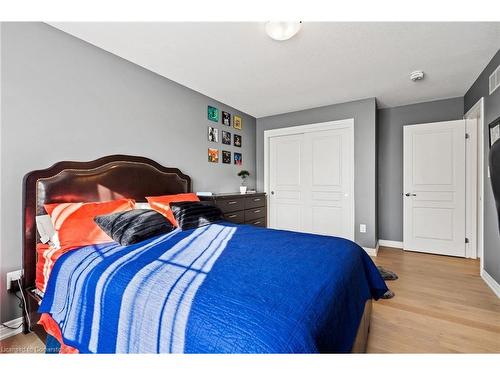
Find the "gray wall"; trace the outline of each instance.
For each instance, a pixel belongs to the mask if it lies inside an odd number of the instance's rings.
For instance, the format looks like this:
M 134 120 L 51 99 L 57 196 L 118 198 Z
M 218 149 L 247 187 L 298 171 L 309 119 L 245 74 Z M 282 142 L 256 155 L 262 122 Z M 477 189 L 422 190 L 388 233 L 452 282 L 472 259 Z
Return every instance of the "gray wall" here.
M 249 186 L 255 186 L 255 119 L 238 111 L 42 23 L 3 23 L 1 36 L 2 84 L 1 192 L 2 207 L 0 252 L 1 256 L 0 283 L 1 321 L 6 321 L 19 316 L 16 299 L 5 293 L 5 272 L 21 268 L 21 186 L 23 175 L 29 171 L 47 167 L 60 160 L 91 160 L 105 155 L 120 153 L 150 157 L 163 165 L 177 167 L 192 177 L 194 190 L 238 191 L 239 179 L 236 174 L 240 168 L 233 165 L 213 164 L 207 162 L 207 126 L 212 123 L 207 120 L 207 105 L 213 105 L 232 114 L 243 115 L 243 167 L 251 172 Z M 232 146 L 224 149 L 236 150 Z M 217 148 L 221 149 L 220 139 Z
M 397 241 L 403 241 L 403 128 L 406 125 L 462 119 L 463 115 L 463 97 L 453 98 L 397 107 L 381 109 L 377 110 L 377 139 L 378 199 L 378 227 L 379 239 Z
M 267 130 L 350 118 L 354 118 L 355 168 L 355 221 L 356 225 L 355 238 L 356 242 L 362 246 L 374 248 L 377 240 L 376 225 L 376 133 L 376 104 L 374 98 L 333 105 L 271 116 L 257 119 L 256 136 L 257 183 L 258 189 L 264 189 L 264 131 Z M 367 233 L 359 233 L 359 227 L 360 223 L 367 224 Z
M 484 97 L 484 121 L 485 125 L 484 132 L 484 155 L 485 159 L 484 182 L 484 257 L 483 261 L 486 272 L 494 278 L 500 284 L 500 238 L 494 198 L 491 187 L 491 183 L 487 173 L 489 146 L 488 124 L 500 116 L 500 89 L 498 89 L 490 96 L 488 82 L 489 76 L 500 63 L 500 49 L 464 96 L 464 110 L 465 114 L 481 97 Z

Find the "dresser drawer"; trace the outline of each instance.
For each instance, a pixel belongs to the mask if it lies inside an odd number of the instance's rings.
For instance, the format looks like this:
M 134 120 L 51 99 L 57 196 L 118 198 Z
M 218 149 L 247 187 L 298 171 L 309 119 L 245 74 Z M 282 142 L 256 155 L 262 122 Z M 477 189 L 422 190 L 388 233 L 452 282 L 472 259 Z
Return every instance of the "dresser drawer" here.
M 245 206 L 245 198 L 232 198 L 222 199 L 220 198 L 215 201 L 215 205 L 221 209 L 223 213 L 238 211 L 244 210 Z
M 261 195 L 262 196 L 246 197 L 245 200 L 245 209 L 259 207 L 264 207 L 266 204 L 266 197 Z
M 248 224 L 261 227 L 266 227 L 267 221 L 265 217 L 261 217 L 263 218 L 254 219 L 249 221 L 245 221 L 245 224 Z
M 235 212 L 225 213 L 224 216 L 225 219 L 230 222 L 240 224 L 244 223 L 244 211 L 237 211 Z
M 260 207 L 256 208 L 247 209 L 243 212 L 245 213 L 245 221 L 253 220 L 256 219 L 261 218 L 266 216 L 266 207 Z

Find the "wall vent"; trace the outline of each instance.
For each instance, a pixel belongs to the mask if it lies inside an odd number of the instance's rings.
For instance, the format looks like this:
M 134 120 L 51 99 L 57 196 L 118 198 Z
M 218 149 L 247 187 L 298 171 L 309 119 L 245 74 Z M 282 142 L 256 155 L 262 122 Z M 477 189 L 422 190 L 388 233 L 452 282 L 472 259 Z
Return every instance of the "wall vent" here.
M 500 64 L 490 76 L 489 79 L 489 94 L 491 95 L 494 91 L 500 87 Z

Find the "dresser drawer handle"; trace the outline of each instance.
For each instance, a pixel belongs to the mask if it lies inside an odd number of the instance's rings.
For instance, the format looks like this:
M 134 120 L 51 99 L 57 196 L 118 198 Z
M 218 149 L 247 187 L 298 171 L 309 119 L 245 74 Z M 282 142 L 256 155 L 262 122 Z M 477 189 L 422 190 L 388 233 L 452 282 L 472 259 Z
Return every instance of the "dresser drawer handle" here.
M 252 224 L 256 225 L 261 223 L 261 221 L 256 221 Z
M 252 211 L 255 213 L 258 213 L 262 211 L 259 209 L 257 210 Z
M 236 201 L 230 201 L 229 200 L 228 205 L 236 204 L 238 202 Z
M 234 218 L 238 216 L 237 214 L 231 214 L 233 215 L 229 215 L 228 218 Z
M 254 198 L 253 201 L 256 202 L 260 201 L 262 199 L 258 198 Z

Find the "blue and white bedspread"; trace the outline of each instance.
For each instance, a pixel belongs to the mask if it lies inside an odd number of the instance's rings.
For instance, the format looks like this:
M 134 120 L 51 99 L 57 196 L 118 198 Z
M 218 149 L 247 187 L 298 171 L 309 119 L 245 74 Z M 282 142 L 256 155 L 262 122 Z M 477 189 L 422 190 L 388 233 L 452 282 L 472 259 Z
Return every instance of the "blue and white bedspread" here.
M 64 254 L 55 264 L 39 311 L 50 313 L 61 329 L 64 342 L 84 353 L 294 353 L 349 352 L 354 341 L 366 300 L 381 297 L 387 288 L 370 258 L 358 245 L 345 239 L 225 223 L 220 223 L 192 230 L 172 232 L 131 246 L 121 246 L 116 243 L 85 247 Z

